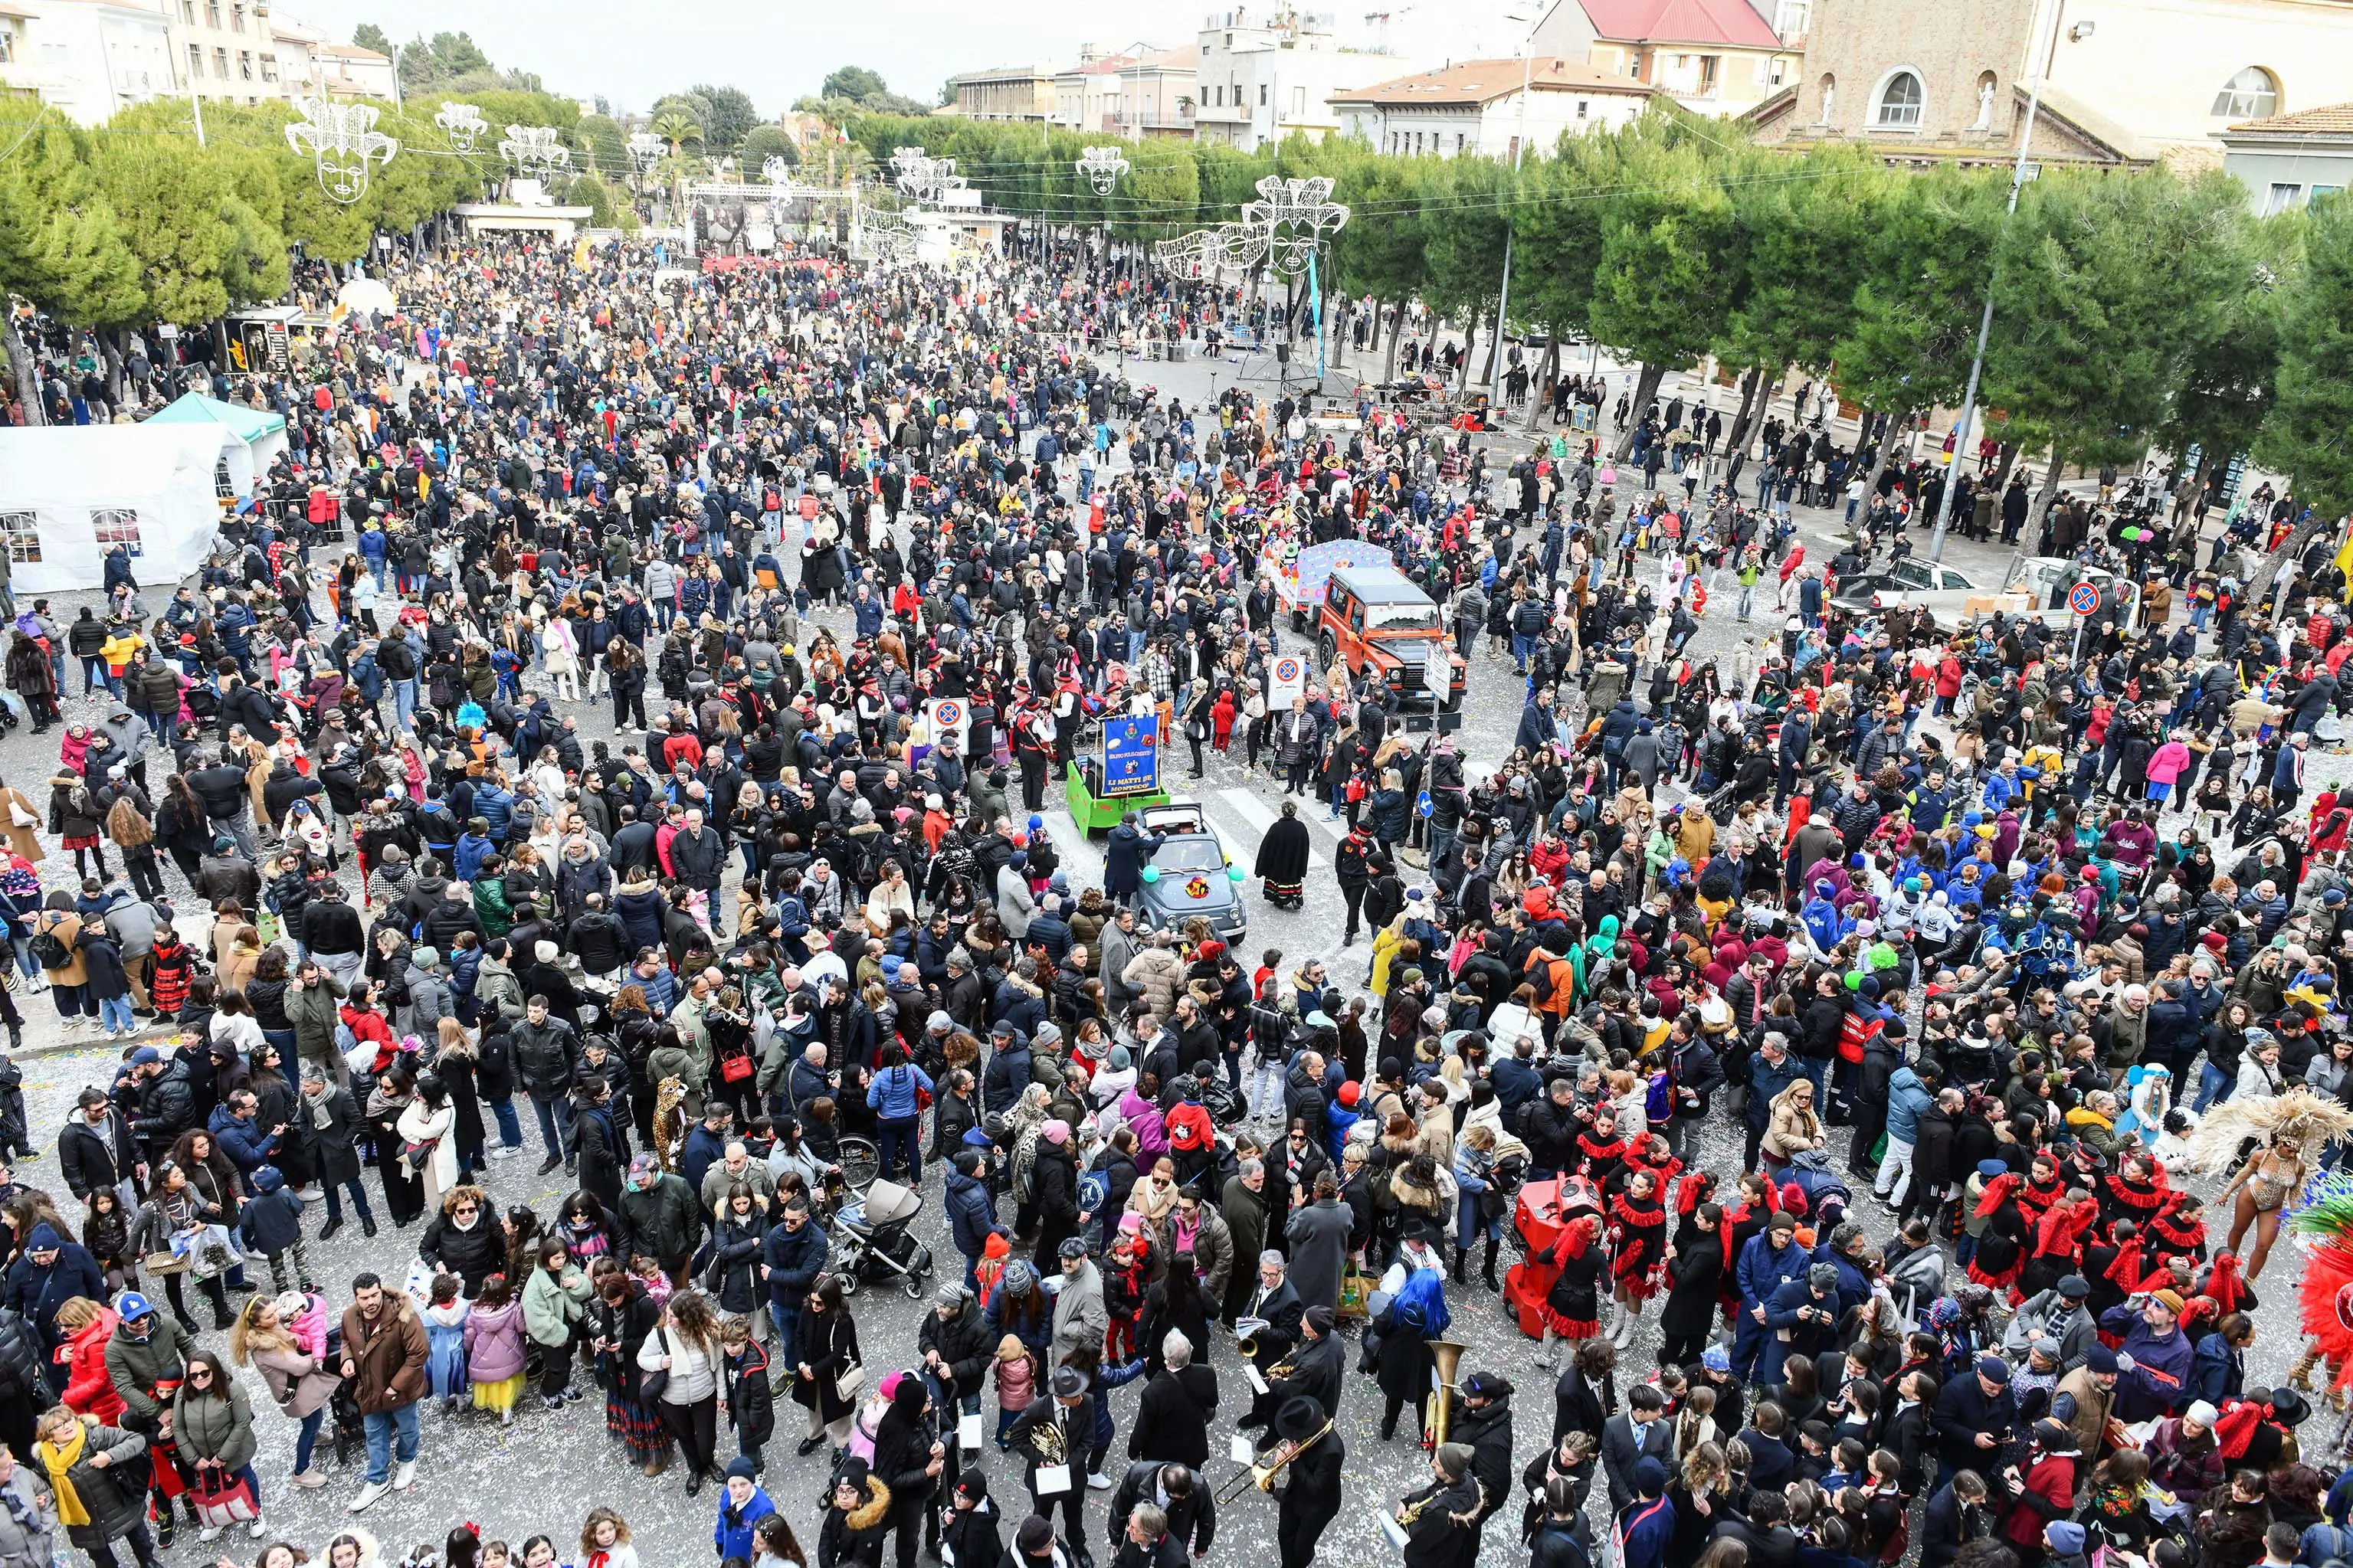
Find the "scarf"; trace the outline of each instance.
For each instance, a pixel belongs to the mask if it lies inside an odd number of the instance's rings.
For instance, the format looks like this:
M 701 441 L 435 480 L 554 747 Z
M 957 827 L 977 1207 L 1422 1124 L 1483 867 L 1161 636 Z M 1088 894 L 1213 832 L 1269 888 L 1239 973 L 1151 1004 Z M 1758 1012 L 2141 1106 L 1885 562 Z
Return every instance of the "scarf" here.
M 77 1419 L 69 1440 L 61 1447 L 44 1440 L 35 1447 L 49 1476 L 56 1500 L 59 1521 L 69 1526 L 88 1526 L 92 1521 L 69 1478 L 70 1468 L 83 1455 L 89 1429 Z

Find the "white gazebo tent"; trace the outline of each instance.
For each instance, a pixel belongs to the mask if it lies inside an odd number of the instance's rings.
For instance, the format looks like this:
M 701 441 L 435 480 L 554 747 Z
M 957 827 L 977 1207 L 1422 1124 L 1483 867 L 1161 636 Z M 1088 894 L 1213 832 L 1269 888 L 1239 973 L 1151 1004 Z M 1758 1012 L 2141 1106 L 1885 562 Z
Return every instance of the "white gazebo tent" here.
M 96 425 L 85 426 L 0 427 L 0 544 L 8 553 L 13 588 L 36 592 L 96 588 L 102 584 L 104 554 L 115 542 L 128 545 L 142 584 L 173 584 L 196 571 L 216 537 L 221 513 L 219 474 L 226 466 L 231 484 L 251 489 L 251 448 L 237 430 L 205 419 L 186 424 Z

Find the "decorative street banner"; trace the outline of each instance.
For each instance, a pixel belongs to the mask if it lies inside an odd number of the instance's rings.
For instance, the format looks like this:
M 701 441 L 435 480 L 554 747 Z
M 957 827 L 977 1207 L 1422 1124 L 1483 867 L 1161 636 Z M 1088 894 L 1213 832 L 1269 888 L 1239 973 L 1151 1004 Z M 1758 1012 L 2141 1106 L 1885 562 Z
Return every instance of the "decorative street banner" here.
M 1104 722 L 1103 798 L 1157 793 L 1158 785 L 1157 716 L 1109 718 Z

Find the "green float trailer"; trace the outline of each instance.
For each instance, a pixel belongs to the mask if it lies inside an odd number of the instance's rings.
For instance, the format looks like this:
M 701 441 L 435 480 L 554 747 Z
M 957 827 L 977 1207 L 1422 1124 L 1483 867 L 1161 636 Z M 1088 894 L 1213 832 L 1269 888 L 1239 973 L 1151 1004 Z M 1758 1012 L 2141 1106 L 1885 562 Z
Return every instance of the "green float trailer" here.
M 1080 830 L 1090 837 L 1100 836 L 1117 825 L 1127 811 L 1168 805 L 1172 797 L 1158 783 L 1156 764 L 1149 787 L 1112 794 L 1099 794 L 1091 779 L 1099 780 L 1113 774 L 1105 751 L 1102 720 L 1090 721 L 1072 761 L 1066 764 L 1066 790 L 1070 814 Z M 1111 721 L 1115 726 L 1147 725 L 1156 731 L 1156 716 L 1141 720 L 1119 715 Z

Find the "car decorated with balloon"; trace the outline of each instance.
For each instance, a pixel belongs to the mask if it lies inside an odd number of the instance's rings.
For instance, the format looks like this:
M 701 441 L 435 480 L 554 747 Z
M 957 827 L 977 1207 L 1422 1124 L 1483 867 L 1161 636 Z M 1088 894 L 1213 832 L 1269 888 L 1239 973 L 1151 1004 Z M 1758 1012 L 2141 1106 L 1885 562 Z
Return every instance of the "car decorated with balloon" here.
M 1145 833 L 1164 838 L 1142 867 L 1139 901 L 1143 913 L 1154 928 L 1178 929 L 1197 915 L 1208 921 L 1219 938 L 1230 946 L 1245 938 L 1248 916 L 1240 891 L 1249 873 L 1232 862 L 1199 803 L 1180 800 L 1140 809 L 1137 824 Z

